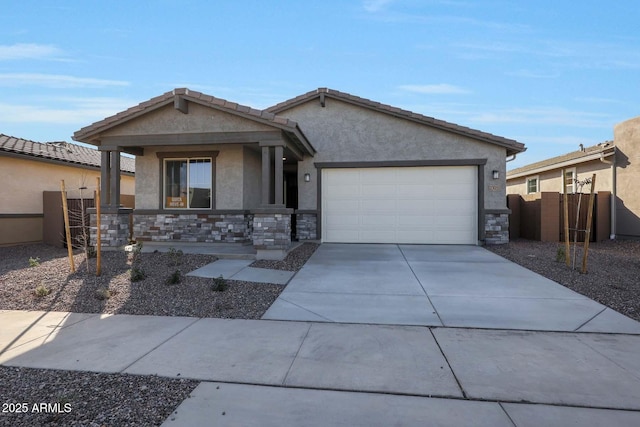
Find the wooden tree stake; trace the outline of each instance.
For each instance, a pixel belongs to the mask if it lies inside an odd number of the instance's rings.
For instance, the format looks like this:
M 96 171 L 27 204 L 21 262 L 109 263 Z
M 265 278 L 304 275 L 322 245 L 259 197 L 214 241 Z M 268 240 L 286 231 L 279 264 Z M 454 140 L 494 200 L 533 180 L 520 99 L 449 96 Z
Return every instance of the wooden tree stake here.
M 64 180 L 61 180 L 61 193 L 63 209 L 63 214 L 65 226 L 66 242 L 68 250 L 68 254 L 71 272 L 76 272 L 75 267 L 73 255 L 73 249 L 71 239 L 70 229 L 68 208 L 67 201 L 66 192 Z
M 590 238 L 590 234 L 592 225 L 592 217 L 595 195 L 594 191 L 595 189 L 596 176 L 597 175 L 593 174 L 591 182 L 591 188 L 590 197 L 587 215 L 587 223 L 586 228 L 583 254 L 582 265 L 582 269 L 581 271 L 584 275 L 587 271 L 587 258 Z
M 562 177 L 563 181 L 563 194 L 564 226 L 565 248 L 565 261 L 567 266 L 570 266 L 570 251 L 569 228 L 569 221 L 568 214 L 569 216 L 568 201 L 567 189 L 566 180 L 566 171 L 563 169 Z

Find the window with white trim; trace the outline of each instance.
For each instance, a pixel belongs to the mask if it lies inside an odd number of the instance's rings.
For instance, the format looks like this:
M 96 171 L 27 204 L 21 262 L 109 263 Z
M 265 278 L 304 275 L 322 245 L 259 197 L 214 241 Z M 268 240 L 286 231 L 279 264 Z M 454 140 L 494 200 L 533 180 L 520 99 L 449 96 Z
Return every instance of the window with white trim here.
M 212 209 L 212 158 L 169 158 L 164 160 L 164 209 Z
M 567 194 L 571 194 L 575 193 L 575 188 L 576 188 L 575 184 L 576 176 L 576 168 L 573 168 L 569 169 L 565 169 L 565 185 L 563 186 L 562 193 L 566 188 Z
M 527 194 L 530 194 L 539 192 L 540 188 L 539 187 L 539 178 L 540 177 L 536 176 L 535 177 L 531 177 L 527 178 L 526 182 Z

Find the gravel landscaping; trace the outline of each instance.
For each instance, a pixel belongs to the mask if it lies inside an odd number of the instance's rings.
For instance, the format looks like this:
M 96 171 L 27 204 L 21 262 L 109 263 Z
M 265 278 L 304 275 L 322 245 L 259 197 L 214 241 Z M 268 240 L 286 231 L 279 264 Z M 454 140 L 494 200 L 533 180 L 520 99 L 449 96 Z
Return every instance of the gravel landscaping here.
M 23 426 L 153 426 L 162 424 L 200 382 L 191 380 L 162 378 L 154 376 L 140 376 L 121 374 L 108 374 L 68 371 L 33 369 L 0 366 L 0 402 L 3 406 L 0 416 L 0 426 L 14 427 Z
M 505 245 L 487 246 L 487 249 L 554 281 L 634 319 L 640 321 L 640 241 L 606 241 L 589 244 L 587 274 L 581 274 L 582 256 L 582 243 L 578 244 L 576 271 L 566 266 L 563 256 L 561 262 L 557 262 L 558 248 L 564 244 L 519 239 Z
M 102 258 L 102 276 L 95 277 L 95 259 L 89 258 L 89 273 L 84 254 L 78 253 L 74 256 L 76 272 L 70 273 L 66 250 L 43 245 L 27 245 L 23 246 L 0 248 L 0 309 L 15 310 L 37 310 L 148 315 L 259 319 L 284 289 L 283 285 L 226 280 L 227 289 L 221 292 L 212 290 L 215 280 L 185 276 L 185 274 L 216 260 L 214 256 L 204 255 L 157 253 L 142 253 L 134 262 L 132 254 L 121 252 L 104 252 Z M 294 249 L 284 261 L 255 261 L 254 266 L 295 271 L 301 267 L 317 248 L 316 244 L 306 243 Z M 143 272 L 145 277 L 137 281 L 131 281 L 131 269 Z M 171 284 L 173 277 L 180 283 Z
M 214 256 L 159 253 L 140 254 L 134 262 L 131 254 L 120 252 L 104 252 L 102 259 L 102 276 L 95 277 L 95 259 L 89 259 L 89 273 L 84 254 L 77 253 L 73 256 L 78 271 L 70 273 L 66 250 L 44 245 L 27 245 L 0 248 L 0 309 L 67 311 L 73 312 L 259 319 L 285 287 L 281 285 L 226 280 L 227 288 L 223 291 L 212 291 L 214 280 L 183 275 L 214 261 Z M 197 385 L 197 381 L 169 379 L 159 377 L 6 367 L 0 365 L 0 404 L 7 404 L 6 411 L 0 413 L 0 426 L 147 426 L 160 425 Z M 255 261 L 253 267 L 295 271 L 301 268 L 319 245 L 306 242 L 292 250 L 283 261 Z M 147 277 L 132 283 L 130 271 L 133 266 L 140 269 Z M 180 271 L 180 284 L 167 283 L 176 269 Z M 18 403 L 24 409 L 23 403 L 27 404 L 25 413 L 16 413 Z M 40 404 L 45 404 L 43 413 L 37 411 Z

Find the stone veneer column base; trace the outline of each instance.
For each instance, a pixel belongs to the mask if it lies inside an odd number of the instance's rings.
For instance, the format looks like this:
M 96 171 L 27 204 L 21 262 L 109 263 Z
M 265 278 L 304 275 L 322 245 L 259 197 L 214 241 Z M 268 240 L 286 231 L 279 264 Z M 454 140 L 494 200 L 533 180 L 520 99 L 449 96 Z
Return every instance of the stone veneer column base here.
M 297 211 L 296 214 L 296 236 L 299 241 L 308 240 L 317 240 L 317 212 L 311 212 Z
M 132 209 L 121 208 L 116 212 L 101 212 L 101 250 L 118 250 L 129 244 L 130 231 L 129 227 L 130 221 L 130 216 Z M 97 216 L 95 208 L 87 210 L 90 214 L 90 239 L 93 246 L 97 246 Z
M 291 246 L 291 215 L 294 209 L 278 208 L 264 208 L 253 211 L 253 246 L 257 250 L 256 259 L 283 260 Z
M 509 211 L 494 211 L 485 213 L 485 244 L 490 245 L 504 244 L 509 243 Z

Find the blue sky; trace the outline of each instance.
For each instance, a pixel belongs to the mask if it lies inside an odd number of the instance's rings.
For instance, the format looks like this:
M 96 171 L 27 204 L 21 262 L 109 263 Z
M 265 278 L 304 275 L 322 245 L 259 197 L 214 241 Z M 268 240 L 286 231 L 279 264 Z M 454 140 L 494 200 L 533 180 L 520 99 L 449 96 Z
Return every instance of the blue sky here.
M 613 138 L 613 125 L 640 114 L 640 9 L 634 0 L 601 1 L 363 0 L 198 1 L 194 0 L 120 1 L 24 1 L 3 3 L 0 33 L 0 133 L 43 142 L 70 139 L 75 130 L 177 87 L 186 87 L 261 109 L 319 87 L 328 87 L 526 143 L 528 150 L 508 165 L 512 168 L 577 149 L 579 142 L 589 146 Z

